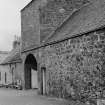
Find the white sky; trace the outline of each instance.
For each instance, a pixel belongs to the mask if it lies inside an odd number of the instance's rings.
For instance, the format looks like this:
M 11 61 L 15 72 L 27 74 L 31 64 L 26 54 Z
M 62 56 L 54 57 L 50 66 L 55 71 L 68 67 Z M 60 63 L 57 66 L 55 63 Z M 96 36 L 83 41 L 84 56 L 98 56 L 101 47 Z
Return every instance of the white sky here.
M 0 50 L 7 51 L 12 49 L 12 43 L 14 39 L 14 35 L 16 35 L 20 36 L 21 34 L 21 22 L 20 11 L 27 3 L 28 5 L 28 2 L 32 1 L 30 0 L 0 0 Z

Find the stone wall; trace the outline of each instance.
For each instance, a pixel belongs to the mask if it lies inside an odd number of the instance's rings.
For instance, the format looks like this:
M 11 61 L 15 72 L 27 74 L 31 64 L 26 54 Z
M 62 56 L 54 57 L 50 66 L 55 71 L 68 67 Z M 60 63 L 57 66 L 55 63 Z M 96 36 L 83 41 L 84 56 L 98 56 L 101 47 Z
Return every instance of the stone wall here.
M 23 87 L 24 83 L 23 85 L 24 79 L 24 69 L 22 67 L 22 62 L 18 63 L 19 62 L 15 63 L 11 63 L 10 65 L 8 64 L 5 66 L 10 66 L 8 69 L 8 71 L 10 71 L 12 84 L 13 82 L 14 84 L 18 82 L 19 81 Z
M 64 20 L 76 10 L 83 6 L 85 4 L 89 2 L 89 0 L 34 0 L 28 4 L 21 12 L 21 26 L 22 42 L 22 49 L 25 50 L 25 49 L 29 49 L 36 46 L 41 42 L 53 32 Z
M 105 77 L 105 29 L 104 29 L 93 32 L 91 32 L 87 34 L 73 38 L 51 45 L 47 46 L 44 48 L 40 49 L 40 62 L 43 67 L 43 64 L 46 68 L 46 93 L 57 97 L 74 98 L 85 101 L 87 99 L 92 99 L 102 97 L 104 97 Z
M 63 23 L 64 20 L 76 10 L 83 6 L 85 4 L 89 3 L 89 0 L 41 0 L 46 2 L 45 3 L 41 2 L 45 5 L 41 5 L 39 9 L 40 11 L 40 22 L 41 26 L 40 33 L 41 39 L 40 37 L 41 41 L 42 41 L 52 33 L 50 32 L 52 32 L 62 23 Z
M 22 50 L 26 50 L 28 47 L 28 49 L 34 46 L 37 46 L 38 45 L 40 41 L 39 28 L 39 15 L 38 11 L 39 1 L 37 0 L 33 0 L 33 2 L 26 6 L 21 12 L 21 27 L 22 41 Z
M 21 78 L 24 77 L 22 67 L 22 63 L 17 63 L 15 64 L 11 64 L 11 69 L 14 68 L 13 71 L 13 78 L 14 82 L 17 82 L 19 80 L 22 82 L 23 79 Z

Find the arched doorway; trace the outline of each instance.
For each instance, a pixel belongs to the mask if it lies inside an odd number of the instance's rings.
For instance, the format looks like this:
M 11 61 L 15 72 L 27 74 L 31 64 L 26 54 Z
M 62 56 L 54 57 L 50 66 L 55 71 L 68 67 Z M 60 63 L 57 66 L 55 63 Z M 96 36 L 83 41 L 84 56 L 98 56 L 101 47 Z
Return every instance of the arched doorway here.
M 38 87 L 38 80 L 37 73 L 38 75 L 37 70 L 37 62 L 33 54 L 29 54 L 26 58 L 24 68 L 25 66 L 25 72 L 24 70 L 25 74 L 25 89 L 39 88 Z

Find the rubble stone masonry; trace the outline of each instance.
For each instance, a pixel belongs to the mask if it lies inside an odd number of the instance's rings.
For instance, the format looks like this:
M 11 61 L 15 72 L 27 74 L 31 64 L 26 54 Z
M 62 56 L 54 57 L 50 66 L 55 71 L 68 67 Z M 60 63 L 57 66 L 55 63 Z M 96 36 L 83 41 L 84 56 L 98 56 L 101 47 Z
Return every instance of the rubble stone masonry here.
M 69 97 L 78 99 L 83 100 L 88 99 L 92 99 L 97 98 L 104 97 L 105 93 L 104 86 L 105 88 L 105 29 L 104 29 L 93 32 L 90 32 L 90 33 L 63 41 L 52 45 L 50 45 L 40 49 L 40 62 L 43 67 L 43 64 L 46 68 L 46 93 L 53 96 L 66 98 Z

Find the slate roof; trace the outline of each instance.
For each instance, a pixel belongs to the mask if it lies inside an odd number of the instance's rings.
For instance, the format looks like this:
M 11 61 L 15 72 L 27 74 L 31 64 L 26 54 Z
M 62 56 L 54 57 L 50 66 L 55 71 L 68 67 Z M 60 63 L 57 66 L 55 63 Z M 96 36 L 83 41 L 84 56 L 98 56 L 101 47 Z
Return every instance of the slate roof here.
M 73 36 L 77 34 L 83 33 L 86 32 L 97 29 L 98 28 L 105 25 L 105 0 L 92 0 L 90 3 L 84 6 L 78 10 L 73 13 L 73 14 L 68 17 L 70 18 L 66 18 L 68 19 L 62 23 L 45 41 L 45 43 L 51 42 L 64 39 L 65 38 Z
M 2 65 L 9 64 L 9 63 L 22 62 L 20 55 L 20 46 L 17 47 L 11 51 L 1 64 Z
M 8 54 L 10 52 L 8 51 L 0 51 L 0 54 Z
M 0 51 L 0 63 L 2 63 L 4 59 L 8 56 L 9 52 L 7 51 Z

